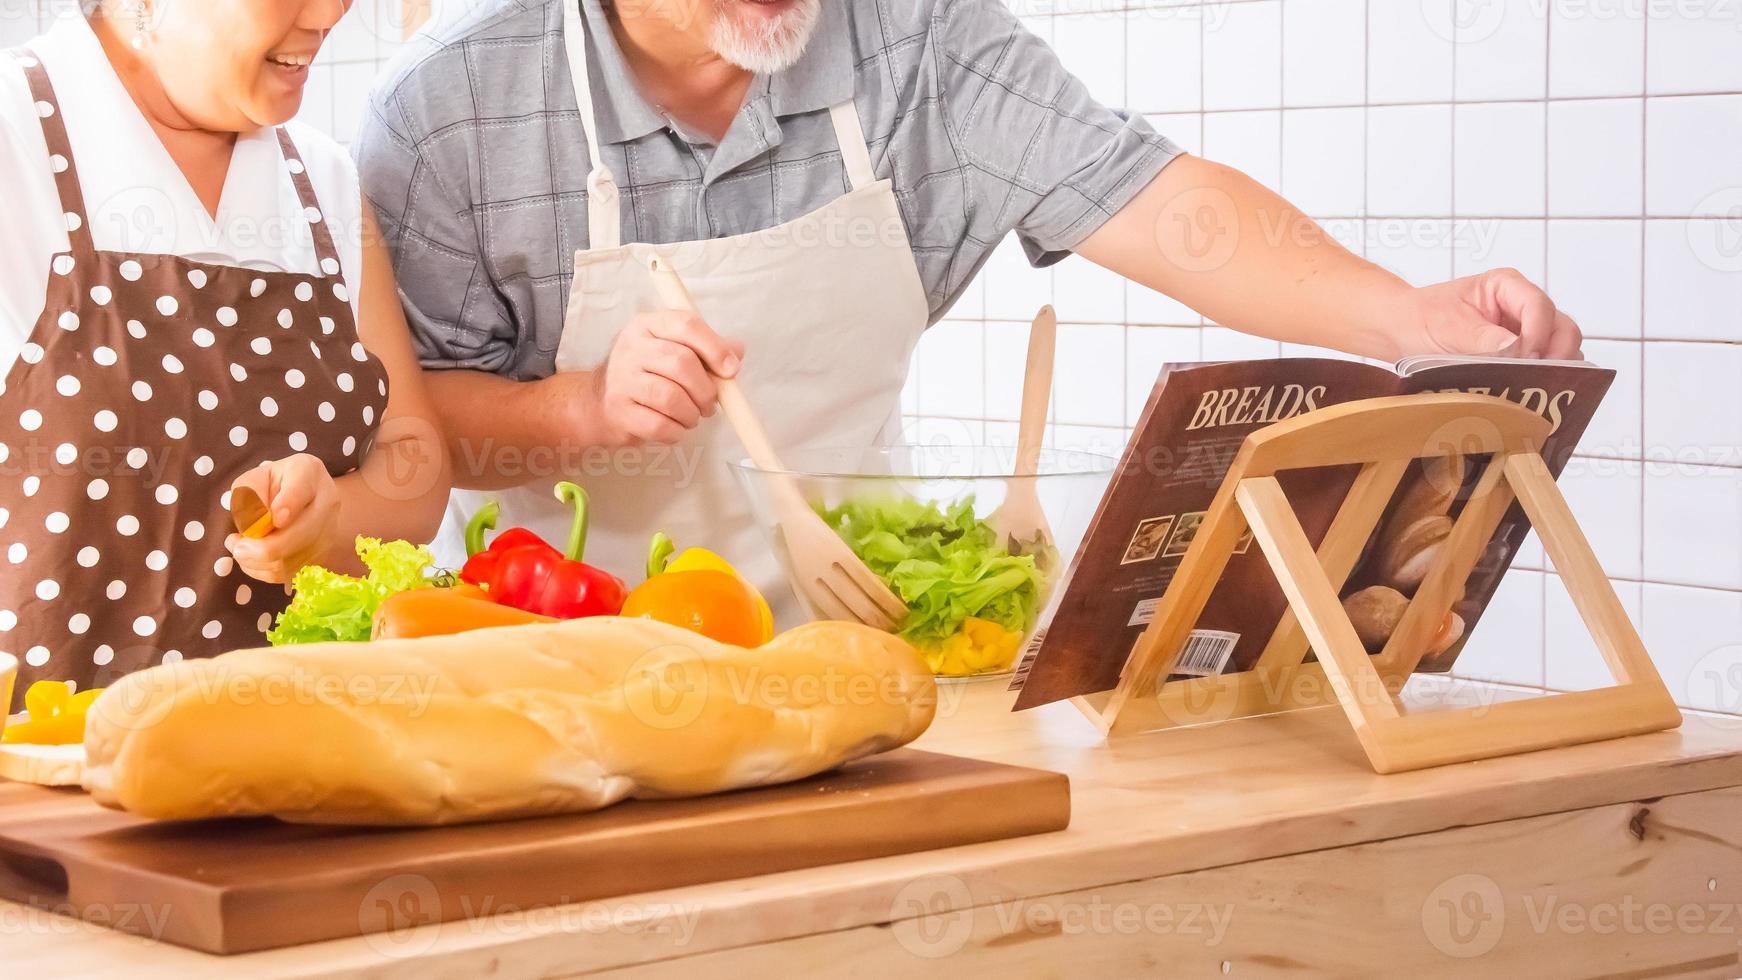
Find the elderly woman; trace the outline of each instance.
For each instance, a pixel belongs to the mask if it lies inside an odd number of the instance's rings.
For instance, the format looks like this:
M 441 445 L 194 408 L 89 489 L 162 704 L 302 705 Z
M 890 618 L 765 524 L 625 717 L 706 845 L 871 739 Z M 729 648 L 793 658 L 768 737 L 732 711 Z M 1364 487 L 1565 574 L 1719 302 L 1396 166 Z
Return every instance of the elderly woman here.
M 349 0 L 90 0 L 41 37 L 0 57 L 0 179 L 9 200 L 0 236 L 0 648 L 23 659 L 21 683 L 56 677 L 87 687 L 147 665 L 257 644 L 286 599 L 282 584 L 303 564 L 353 567 L 356 535 L 427 540 L 435 531 L 447 493 L 447 462 L 410 344 L 388 260 L 372 232 L 349 159 L 330 139 L 286 121 L 298 111 L 311 62 Z M 242 479 L 262 489 L 274 530 L 261 540 L 236 536 L 228 508 L 231 487 Z

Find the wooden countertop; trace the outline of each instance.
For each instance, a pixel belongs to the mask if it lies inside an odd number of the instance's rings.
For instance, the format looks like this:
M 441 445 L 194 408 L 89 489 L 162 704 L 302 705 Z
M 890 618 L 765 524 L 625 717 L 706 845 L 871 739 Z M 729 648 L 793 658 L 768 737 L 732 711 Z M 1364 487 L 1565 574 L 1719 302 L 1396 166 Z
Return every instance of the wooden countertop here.
M 1073 823 L 1066 832 L 540 910 L 478 908 L 444 925 L 227 958 L 197 953 L 0 902 L 0 957 L 16 977 L 59 977 L 124 973 L 132 977 L 295 976 L 447 977 L 560 975 L 632 965 L 897 920 L 961 903 L 986 904 L 1479 824 L 1742 784 L 1742 719 L 1691 717 L 1676 731 L 1388 776 L 1373 774 L 1339 709 L 1327 708 L 1101 742 L 1087 722 L 1065 703 L 1015 715 L 1007 710 L 1013 697 L 991 683 L 946 686 L 938 720 L 920 747 L 1066 772 L 1073 782 Z

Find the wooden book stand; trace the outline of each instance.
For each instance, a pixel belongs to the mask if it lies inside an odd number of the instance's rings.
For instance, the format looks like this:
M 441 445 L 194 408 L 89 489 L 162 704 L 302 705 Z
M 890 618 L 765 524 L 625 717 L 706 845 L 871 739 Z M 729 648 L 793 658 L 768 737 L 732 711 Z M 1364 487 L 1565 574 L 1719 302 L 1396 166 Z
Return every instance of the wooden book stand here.
M 1538 451 L 1551 430 L 1549 422 L 1525 408 L 1492 396 L 1454 393 L 1379 398 L 1333 405 L 1261 429 L 1246 438 L 1152 620 L 1133 650 L 1115 689 L 1075 700 L 1108 736 L 1340 702 L 1374 770 L 1388 773 L 1673 728 L 1682 718 Z M 1407 712 L 1395 696 L 1414 670 L 1514 499 L 1522 505 L 1616 682 L 1615 687 L 1452 709 Z M 1492 454 L 1431 569 L 1381 653 L 1369 656 L 1338 597 L 1405 472 L 1415 459 L 1456 454 Z M 1255 666 L 1248 671 L 1160 684 L 1169 674 L 1234 550 L 1250 528 L 1290 604 Z M 1362 469 L 1315 552 L 1274 474 L 1288 469 L 1361 463 Z

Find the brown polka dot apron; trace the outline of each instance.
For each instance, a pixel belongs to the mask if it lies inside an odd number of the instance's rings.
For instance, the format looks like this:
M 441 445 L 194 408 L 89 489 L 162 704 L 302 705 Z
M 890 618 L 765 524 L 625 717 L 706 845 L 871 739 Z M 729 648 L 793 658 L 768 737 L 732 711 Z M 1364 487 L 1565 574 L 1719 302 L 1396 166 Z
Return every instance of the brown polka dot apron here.
M 66 130 L 48 73 L 28 50 L 12 52 L 25 71 L 37 109 L 69 234 L 69 251 L 53 256 L 44 311 L 0 388 L 0 649 L 18 656 L 22 664 L 12 711 L 31 682 L 47 678 L 70 680 L 87 689 L 148 665 L 256 645 L 286 601 L 285 589 L 249 580 L 226 553 L 229 489 L 236 477 L 265 461 L 305 452 L 318 456 L 334 476 L 355 470 L 368 451 L 387 399 L 386 370 L 359 342 L 336 250 L 298 151 L 282 128 L 277 137 L 319 260 L 316 274 L 264 272 L 167 256 L 96 251 Z

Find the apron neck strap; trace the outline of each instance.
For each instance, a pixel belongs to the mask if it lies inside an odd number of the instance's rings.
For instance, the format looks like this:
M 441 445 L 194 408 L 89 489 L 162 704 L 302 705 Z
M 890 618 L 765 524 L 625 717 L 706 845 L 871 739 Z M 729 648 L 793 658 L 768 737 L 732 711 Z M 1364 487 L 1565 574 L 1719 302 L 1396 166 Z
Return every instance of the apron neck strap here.
M 277 142 L 303 211 L 303 217 L 309 224 L 313 242 L 322 274 L 329 277 L 341 275 L 341 265 L 333 239 L 307 172 L 306 165 L 287 130 L 279 126 L 276 130 Z
M 587 181 L 587 202 L 590 248 L 615 248 L 621 244 L 621 218 L 618 188 L 603 157 L 587 54 L 587 39 L 580 0 L 560 0 L 564 10 L 563 35 L 571 81 L 584 128 L 591 169 Z M 853 100 L 849 99 L 829 107 L 829 113 L 850 185 L 856 190 L 876 182 L 868 147 L 859 115 Z
M 45 142 L 69 241 L 69 250 L 77 260 L 94 255 L 94 246 L 83 196 L 63 115 L 47 71 L 36 54 L 27 47 L 12 51 L 27 80 Z
M 846 172 L 852 188 L 857 190 L 876 182 L 869 153 L 868 145 L 854 101 L 850 98 L 829 107 L 829 112 Z
M 571 79 L 584 128 L 591 169 L 587 181 L 587 202 L 590 248 L 613 248 L 621 245 L 621 220 L 618 189 L 602 154 L 586 49 L 587 42 L 580 0 L 560 0 L 564 9 L 563 35 Z

